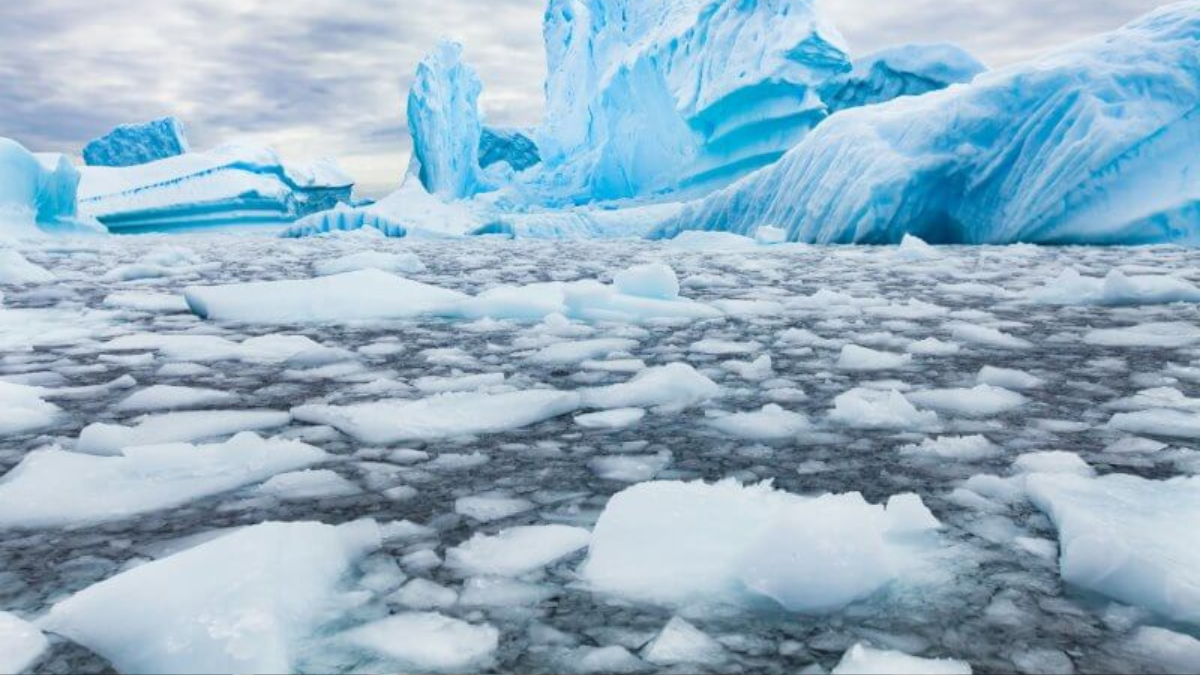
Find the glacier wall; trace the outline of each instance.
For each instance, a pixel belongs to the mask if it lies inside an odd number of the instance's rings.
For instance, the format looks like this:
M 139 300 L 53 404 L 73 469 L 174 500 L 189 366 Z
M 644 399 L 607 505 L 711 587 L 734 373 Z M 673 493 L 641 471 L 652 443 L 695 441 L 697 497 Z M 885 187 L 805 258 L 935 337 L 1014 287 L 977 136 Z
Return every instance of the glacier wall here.
M 666 238 L 688 229 L 729 231 L 750 235 L 761 226 L 785 227 L 792 241 L 827 243 L 897 243 L 908 233 L 936 243 L 1140 244 L 1170 242 L 1200 245 L 1200 34 L 1200 0 L 1189 0 L 1166 6 L 1113 33 L 1078 43 L 1034 63 L 983 75 L 969 85 L 835 114 L 810 134 L 780 162 L 694 204 L 655 233 Z
M 949 44 L 914 44 L 889 48 L 855 59 L 853 70 L 830 80 L 820 87 L 820 95 L 831 114 L 843 110 L 881 103 L 905 96 L 921 95 L 946 88 L 952 85 L 968 83 L 987 71 L 987 67 L 973 56 L 958 46 Z
M 115 233 L 132 233 L 194 229 L 232 225 L 285 225 L 305 216 L 332 208 L 350 200 L 354 182 L 333 161 L 325 160 L 307 165 L 284 163 L 273 150 L 253 146 L 229 145 L 210 151 L 189 153 L 134 167 L 86 167 L 81 170 L 79 205 L 81 213 L 102 223 Z
M 840 35 L 817 14 L 814 0 L 675 0 L 671 2 L 645 2 L 638 0 L 550 0 L 544 27 L 548 64 L 546 119 L 537 140 L 546 168 L 542 177 L 543 193 L 576 203 L 631 198 L 726 182 L 775 161 L 826 116 L 826 110 L 815 87 L 852 68 Z
M 83 150 L 83 157 L 87 166 L 118 167 L 134 166 L 184 154 L 190 149 L 182 122 L 174 117 L 167 117 L 140 124 L 118 126 L 106 135 L 88 143 Z
M 516 172 L 523 171 L 541 163 L 541 156 L 535 141 L 525 132 L 515 129 L 483 126 L 479 154 L 479 165 L 485 169 L 502 162 L 506 163 Z
M 483 87 L 476 73 L 462 58 L 462 45 L 443 40 L 419 65 L 409 96 L 407 110 L 408 124 L 413 143 L 413 165 L 409 174 L 417 176 L 428 192 L 446 200 L 463 199 L 485 190 L 480 166 L 480 149 L 483 133 L 477 103 Z
M 99 226 L 80 219 L 77 213 L 77 190 L 81 175 L 66 157 L 54 154 L 34 155 L 17 142 L 6 138 L 0 138 L 0 240 L 18 238 L 35 237 L 47 232 L 58 233 L 74 233 L 103 231 Z

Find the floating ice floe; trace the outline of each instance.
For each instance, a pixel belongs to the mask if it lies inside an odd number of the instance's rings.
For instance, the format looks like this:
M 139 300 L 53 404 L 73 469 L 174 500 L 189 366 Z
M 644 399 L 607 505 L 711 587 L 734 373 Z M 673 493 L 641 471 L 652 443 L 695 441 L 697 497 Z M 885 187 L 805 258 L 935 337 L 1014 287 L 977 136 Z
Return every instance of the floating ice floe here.
M 1153 409 L 1114 415 L 1107 426 L 1111 429 L 1137 434 L 1175 438 L 1200 439 L 1200 413 L 1168 409 Z
M 178 444 L 126 448 L 119 456 L 99 456 L 67 452 L 54 448 L 34 451 L 0 480 L 0 528 L 42 528 L 74 526 L 121 520 L 152 511 L 164 510 L 265 480 L 279 473 L 296 470 L 324 462 L 329 458 L 322 450 L 297 442 L 263 439 L 253 434 L 242 434 L 220 445 L 198 446 Z
M 928 439 L 918 445 L 909 445 L 901 448 L 901 453 L 908 456 L 967 461 L 974 461 L 996 456 L 1004 451 L 984 436 L 971 436 L 969 437 L 943 437 L 936 439 Z
M 0 248 L 0 285 L 10 285 L 14 286 L 50 283 L 56 279 L 54 274 L 42 267 L 30 262 L 16 250 L 5 248 Z
M 194 362 L 241 361 L 253 363 L 282 363 L 301 355 L 325 350 L 323 346 L 304 336 L 273 334 L 247 339 L 239 343 L 213 335 L 166 334 L 140 333 L 116 338 L 102 346 L 105 351 L 123 352 L 130 351 L 156 351 L 168 360 Z
M 29 669 L 49 647 L 49 642 L 43 633 L 35 626 L 7 612 L 0 612 L 0 674 L 9 675 L 16 675 Z
M 832 671 L 833 675 L 972 675 L 973 671 L 969 664 L 962 661 L 947 659 L 928 659 L 915 657 L 899 652 L 873 649 L 860 644 L 847 651 L 840 663 Z
M 200 388 L 165 385 L 155 385 L 133 393 L 114 406 L 114 410 L 123 411 L 150 412 L 156 411 L 179 410 L 214 407 L 230 403 L 238 399 L 237 395 L 219 390 Z
M 1032 301 L 1043 304 L 1069 306 L 1075 305 L 1084 306 L 1141 306 L 1180 303 L 1200 303 L 1200 288 L 1183 279 L 1169 276 L 1128 276 L 1119 270 L 1114 270 L 1104 279 L 1084 277 L 1077 270 L 1069 269 L 1042 288 L 1033 291 L 1028 295 Z
M 270 430 L 288 425 L 292 419 L 289 413 L 268 411 L 196 411 L 165 413 L 138 418 L 133 426 L 94 423 L 83 428 L 75 445 L 75 452 L 96 455 L 119 455 L 124 450 L 132 447 L 195 441 L 232 435 L 241 432 Z
M 1094 330 L 1085 336 L 1085 342 L 1090 345 L 1104 347 L 1140 349 L 1153 348 L 1167 349 L 1189 347 L 1200 343 L 1200 328 L 1194 324 L 1182 322 L 1159 322 L 1136 325 L 1132 327 Z
M 970 417 L 988 417 L 1000 415 L 1025 405 L 1028 400 L 1020 394 L 1001 388 L 984 384 L 971 389 L 952 389 L 923 391 L 906 394 L 906 398 L 916 405 L 945 413 Z
M 713 485 L 701 483 L 647 483 L 628 489 L 612 499 L 596 525 L 582 577 L 597 590 L 652 602 L 672 604 L 700 601 L 738 601 L 747 597 L 772 599 L 792 612 L 819 613 L 834 611 L 878 593 L 892 583 L 913 579 L 925 553 L 937 545 L 932 533 L 941 526 L 916 496 L 895 497 L 887 507 L 873 506 L 857 494 L 802 497 L 774 490 L 770 485 L 747 486 L 729 481 Z
M 314 270 L 317 276 L 331 276 L 372 269 L 395 274 L 417 274 L 425 271 L 425 266 L 414 253 L 389 253 L 378 251 L 365 251 L 329 260 L 323 260 L 315 265 Z
M 1019 370 L 998 368 L 986 365 L 977 376 L 977 382 L 981 385 L 986 385 L 1011 390 L 1021 391 L 1040 388 L 1045 384 L 1044 380 L 1028 373 Z
M 462 545 L 447 552 L 447 565 L 467 576 L 496 576 L 519 577 L 542 568 L 587 547 L 590 540 L 590 532 L 584 529 L 559 525 L 520 527 L 506 530 L 494 536 L 477 535 Z
M 674 617 L 645 649 L 643 655 L 646 661 L 661 666 L 677 666 L 688 665 L 695 666 L 716 665 L 727 659 L 728 655 L 720 643 L 680 617 Z
M 771 404 L 756 412 L 735 414 L 715 419 L 709 422 L 710 426 L 728 435 L 749 440 L 775 440 L 791 438 L 811 429 L 811 423 L 805 415 L 788 411 L 778 405 Z
M 59 418 L 61 410 L 56 406 L 43 400 L 47 393 L 46 389 L 0 381 L 0 437 L 22 434 L 40 430 L 53 425 Z
M 358 559 L 381 547 L 380 532 L 375 522 L 365 521 L 336 527 L 317 523 L 268 523 L 244 529 L 161 560 L 141 565 L 82 591 L 54 606 L 42 623 L 44 629 L 69 638 L 109 660 L 119 672 L 293 673 L 302 650 L 313 639 L 321 625 L 339 605 L 348 609 L 352 601 L 339 594 L 339 585 Z
M 628 382 L 599 388 L 581 390 L 583 407 L 606 409 L 635 408 L 663 408 L 671 410 L 682 410 L 700 404 L 717 397 L 721 391 L 720 386 L 690 366 L 678 363 L 644 370 Z
M 1067 473 L 1029 475 L 1025 485 L 1031 500 L 1055 521 L 1061 544 L 1061 574 L 1067 582 L 1124 602 L 1149 609 L 1177 622 L 1200 626 L 1200 552 L 1195 545 L 1195 533 L 1200 530 L 1200 478 L 1193 477 L 1156 481 L 1129 475 L 1090 476 Z
M 834 410 L 830 413 L 830 418 L 833 422 L 854 429 L 912 431 L 933 430 L 939 426 L 939 418 L 936 412 L 918 410 L 902 392 L 892 390 L 888 391 L 860 388 L 845 393 L 836 398 Z
M 912 363 L 913 357 L 907 354 L 897 354 L 878 351 L 855 345 L 848 345 L 843 348 L 837 365 L 839 369 L 859 372 L 893 370 L 903 369 Z
M 344 640 L 379 657 L 383 657 L 415 672 L 451 673 L 485 669 L 488 661 L 498 647 L 500 632 L 489 625 L 476 625 L 435 613 L 403 613 L 348 631 L 341 636 Z
M 339 474 L 331 470 L 308 470 L 282 474 L 274 476 L 260 486 L 257 491 L 261 494 L 286 501 L 303 501 L 317 499 L 352 496 L 362 493 L 359 487 Z

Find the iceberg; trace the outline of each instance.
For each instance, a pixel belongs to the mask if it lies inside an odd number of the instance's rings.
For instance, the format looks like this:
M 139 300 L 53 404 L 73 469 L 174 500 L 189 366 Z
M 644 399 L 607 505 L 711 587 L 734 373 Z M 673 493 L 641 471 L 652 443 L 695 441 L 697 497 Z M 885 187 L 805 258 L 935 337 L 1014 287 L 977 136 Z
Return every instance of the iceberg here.
M 53 154 L 35 155 L 13 140 L 0 137 L 0 240 L 40 237 L 46 233 L 89 233 L 102 232 L 103 228 L 77 215 L 77 192 L 80 182 L 80 173 L 65 156 Z
M 193 152 L 131 167 L 111 167 L 89 166 L 80 170 L 79 209 L 83 215 L 97 220 L 115 233 L 130 233 L 186 230 L 229 225 L 285 225 L 311 214 L 328 210 L 350 200 L 354 182 L 330 159 L 307 164 L 287 164 L 271 149 L 247 145 L 231 144 L 206 152 Z
M 409 96 L 407 109 L 408 125 L 413 143 L 413 163 L 409 171 L 410 176 L 416 175 L 429 193 L 447 201 L 466 198 L 485 190 L 480 164 L 480 151 L 483 133 L 477 103 L 483 87 L 475 71 L 462 60 L 462 45 L 443 40 L 419 65 Z
M 507 164 L 513 171 L 520 172 L 541 163 L 541 157 L 536 143 L 529 132 L 516 129 L 484 126 L 480 140 L 479 159 L 480 166 L 485 169 L 502 162 Z
M 88 143 L 83 150 L 84 161 L 89 166 L 114 167 L 126 167 L 144 164 L 180 155 L 189 152 L 189 145 L 182 122 L 177 117 L 166 117 L 141 124 L 123 125 L 117 127 L 107 134 Z
M 666 239 L 690 228 L 750 234 L 762 225 L 785 226 L 791 242 L 897 244 L 908 233 L 932 243 L 1007 244 L 1012 243 L 1122 245 L 1161 243 L 1200 244 L 1200 185 L 1194 179 L 1200 160 L 1194 150 L 1200 142 L 1200 2 L 1193 0 L 1167 5 L 1115 32 L 1073 45 L 1030 64 L 986 74 L 963 86 L 834 114 L 776 164 L 693 205 L 654 234 Z
M 267 523 L 249 527 L 169 557 L 134 568 L 84 590 L 54 606 L 40 627 L 68 638 L 107 658 L 120 673 L 284 673 L 296 670 L 296 661 L 330 613 L 351 607 L 354 600 L 339 592 L 339 585 L 357 560 L 381 547 L 380 528 L 371 520 L 336 527 L 318 523 Z
M 537 139 L 545 167 L 537 185 L 549 199 L 570 203 L 616 200 L 727 182 L 776 160 L 828 114 L 816 87 L 852 68 L 838 31 L 820 17 L 812 0 L 767 0 L 731 3 L 720 0 L 684 0 L 660 3 L 583 0 L 553 0 L 547 9 L 544 29 L 549 73 L 546 85 L 547 111 Z
M 968 83 L 988 70 L 986 66 L 960 47 L 949 44 L 918 44 L 887 48 L 854 60 L 853 70 L 822 85 L 820 93 L 831 114 L 843 110 L 882 103 L 905 96 L 916 96 L 943 89 L 956 84 Z

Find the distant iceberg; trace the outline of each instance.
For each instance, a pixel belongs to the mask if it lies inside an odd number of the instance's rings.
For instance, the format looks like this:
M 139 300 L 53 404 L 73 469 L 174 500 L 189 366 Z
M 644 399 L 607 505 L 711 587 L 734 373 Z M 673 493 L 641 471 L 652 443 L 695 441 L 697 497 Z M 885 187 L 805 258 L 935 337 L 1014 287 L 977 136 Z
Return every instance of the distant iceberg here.
M 189 151 L 189 145 L 182 122 L 173 116 L 141 124 L 122 125 L 115 128 L 110 133 L 87 144 L 83 150 L 83 157 L 87 166 L 124 167 L 140 165 L 180 155 Z
M 103 228 L 93 222 L 77 217 L 76 197 L 80 174 L 65 156 L 54 154 L 34 155 L 17 142 L 0 137 L 0 241 L 5 239 L 37 237 L 47 233 L 101 232 Z
M 326 160 L 307 165 L 285 164 L 275 152 L 267 148 L 239 145 L 228 145 L 211 151 L 189 153 L 133 167 L 83 167 L 79 190 L 79 211 L 105 224 L 114 234 L 193 229 L 229 225 L 286 225 L 310 214 L 327 210 L 350 200 L 354 182 L 333 161 Z
M 657 231 L 657 237 L 671 237 L 688 228 L 751 234 L 762 225 L 783 226 L 792 242 L 894 244 L 910 233 L 932 243 L 1004 244 L 1008 243 L 1130 245 L 1170 242 L 1200 244 L 1200 54 L 1200 2 L 1189 0 L 1164 7 L 1118 31 L 1074 45 L 1033 63 L 981 76 L 970 85 L 832 115 L 777 164 L 695 204 Z

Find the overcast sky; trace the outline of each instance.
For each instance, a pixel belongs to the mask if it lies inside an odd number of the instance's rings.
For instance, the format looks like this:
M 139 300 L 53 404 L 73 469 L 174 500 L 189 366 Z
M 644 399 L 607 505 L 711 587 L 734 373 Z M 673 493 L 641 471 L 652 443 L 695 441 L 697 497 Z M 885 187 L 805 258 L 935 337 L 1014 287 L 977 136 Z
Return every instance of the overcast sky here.
M 544 60 L 540 26 L 545 0 L 6 0 L 0 3 L 0 136 L 11 136 L 34 150 L 78 154 L 84 143 L 116 124 L 174 114 L 185 120 L 194 149 L 242 137 L 276 145 L 287 157 L 337 156 L 369 195 L 385 194 L 403 176 L 409 153 L 403 103 L 415 65 L 440 36 L 461 40 L 486 85 L 482 106 L 490 124 L 535 125 L 541 117 Z M 993 67 L 1016 62 L 1073 39 L 1112 29 L 1165 2 L 1152 0 L 821 0 L 857 54 L 903 42 L 953 41 L 963 45 Z

